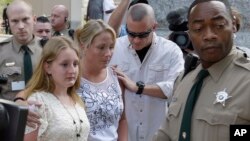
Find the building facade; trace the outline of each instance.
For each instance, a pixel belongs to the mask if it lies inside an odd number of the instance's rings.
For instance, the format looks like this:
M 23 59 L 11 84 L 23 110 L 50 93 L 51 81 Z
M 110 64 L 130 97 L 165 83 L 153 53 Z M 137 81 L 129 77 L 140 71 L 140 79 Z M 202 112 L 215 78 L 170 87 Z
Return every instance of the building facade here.
M 69 16 L 68 18 L 70 22 L 71 28 L 77 28 L 83 21 L 84 23 L 84 15 L 86 15 L 86 12 L 88 0 L 24 0 L 27 2 L 31 4 L 34 10 L 35 15 L 38 16 L 42 15 L 49 16 L 50 16 L 52 7 L 55 5 L 61 4 L 66 6 L 69 10 Z

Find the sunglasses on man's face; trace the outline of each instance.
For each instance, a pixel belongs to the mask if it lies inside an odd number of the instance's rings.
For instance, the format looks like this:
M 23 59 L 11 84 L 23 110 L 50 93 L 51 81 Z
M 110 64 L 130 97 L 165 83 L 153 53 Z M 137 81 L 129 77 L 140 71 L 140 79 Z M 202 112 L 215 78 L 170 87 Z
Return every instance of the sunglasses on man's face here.
M 152 29 L 149 29 L 149 30 L 145 32 L 141 32 L 139 33 L 133 32 L 128 30 L 127 25 L 126 27 L 126 32 L 128 33 L 128 37 L 129 36 L 132 38 L 137 38 L 135 37 L 141 38 L 145 38 L 149 36 L 149 35 L 152 31 Z

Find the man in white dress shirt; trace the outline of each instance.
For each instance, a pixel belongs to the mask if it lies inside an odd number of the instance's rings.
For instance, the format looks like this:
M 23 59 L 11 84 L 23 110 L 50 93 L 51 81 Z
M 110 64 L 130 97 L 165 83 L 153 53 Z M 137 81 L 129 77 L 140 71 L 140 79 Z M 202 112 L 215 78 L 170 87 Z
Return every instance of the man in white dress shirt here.
M 112 59 L 111 60 L 110 65 L 117 65 L 123 72 L 115 69 L 119 78 L 124 84 L 126 88 L 125 95 L 125 104 L 126 116 L 128 124 L 128 137 L 129 141 L 151 141 L 154 134 L 156 132 L 164 118 L 167 110 L 167 99 L 172 95 L 173 85 L 176 78 L 183 69 L 184 65 L 183 54 L 179 47 L 174 43 L 162 37 L 157 36 L 154 31 L 155 31 L 157 24 L 152 7 L 149 5 L 140 3 L 133 6 L 129 9 L 126 21 L 126 28 L 128 35 L 117 39 Z

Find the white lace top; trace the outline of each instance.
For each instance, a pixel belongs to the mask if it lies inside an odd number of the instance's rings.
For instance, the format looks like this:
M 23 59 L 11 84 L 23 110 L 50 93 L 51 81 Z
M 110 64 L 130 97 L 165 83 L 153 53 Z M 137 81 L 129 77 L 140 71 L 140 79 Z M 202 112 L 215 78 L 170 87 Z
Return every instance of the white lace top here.
M 45 92 L 38 92 L 33 94 L 27 99 L 30 100 L 34 100 L 42 102 L 42 106 L 36 110 L 41 116 L 41 120 L 40 118 L 41 123 L 38 134 L 38 141 L 87 141 L 88 133 L 89 135 L 90 126 L 84 108 L 82 107 L 78 104 L 75 105 L 75 108 L 71 107 L 64 107 L 60 102 L 53 94 Z M 36 130 L 27 126 L 26 125 L 26 130 L 25 132 L 26 134 Z M 78 132 L 80 135 L 80 137 L 77 137 Z M 75 124 L 73 123 L 73 119 L 71 118 L 74 118 Z M 79 119 L 80 117 L 81 121 Z
M 119 85 L 118 79 L 111 69 L 108 69 L 106 79 L 103 81 L 99 83 L 94 83 L 82 78 L 80 88 L 78 92 L 84 102 L 85 102 L 86 110 L 87 115 L 90 122 L 90 127 L 91 127 L 89 136 L 88 141 L 117 141 L 118 137 L 117 131 L 119 124 L 120 119 L 123 112 L 123 103 L 121 89 Z

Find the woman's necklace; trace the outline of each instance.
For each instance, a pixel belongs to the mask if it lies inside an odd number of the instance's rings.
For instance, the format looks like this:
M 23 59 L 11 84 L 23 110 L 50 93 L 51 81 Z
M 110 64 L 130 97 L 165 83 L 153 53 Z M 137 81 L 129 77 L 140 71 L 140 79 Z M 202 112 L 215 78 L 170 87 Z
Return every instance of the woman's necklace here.
M 81 125 L 83 122 L 80 118 L 79 114 L 75 106 L 76 105 L 73 105 L 74 109 L 79 121 L 79 127 L 78 129 L 78 125 L 77 125 L 75 120 L 71 113 L 69 112 L 67 108 L 60 100 L 56 95 L 54 95 L 56 98 L 60 103 L 68 114 L 69 114 L 73 121 L 73 125 L 75 125 L 76 129 L 75 128 L 76 133 L 76 137 L 78 138 L 81 137 L 82 126 Z

